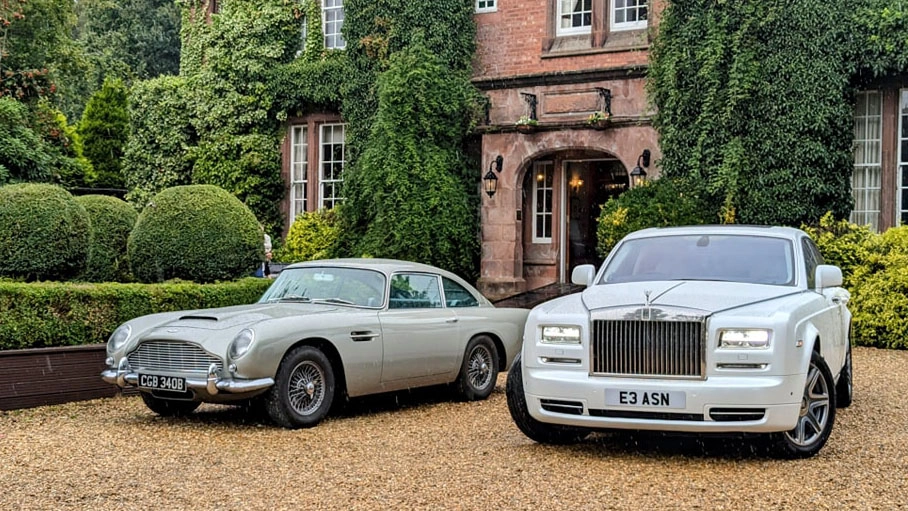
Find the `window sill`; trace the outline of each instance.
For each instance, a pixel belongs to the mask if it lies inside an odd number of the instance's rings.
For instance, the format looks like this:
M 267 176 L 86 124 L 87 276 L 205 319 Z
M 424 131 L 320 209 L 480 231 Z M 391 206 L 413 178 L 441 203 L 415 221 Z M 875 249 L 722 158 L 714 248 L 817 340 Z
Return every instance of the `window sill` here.
M 606 40 L 602 46 L 591 46 L 591 35 L 562 37 L 556 38 L 548 51 L 544 51 L 540 58 L 546 59 L 599 54 L 649 50 L 650 45 L 648 39 L 648 29 L 640 29 L 639 30 L 617 31 L 609 33 Z

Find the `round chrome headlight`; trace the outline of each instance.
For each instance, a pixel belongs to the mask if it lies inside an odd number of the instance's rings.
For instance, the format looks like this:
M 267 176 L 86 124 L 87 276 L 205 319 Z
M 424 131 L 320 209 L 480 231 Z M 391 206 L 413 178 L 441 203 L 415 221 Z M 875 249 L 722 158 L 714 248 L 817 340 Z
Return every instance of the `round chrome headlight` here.
M 123 347 L 129 339 L 131 334 L 131 325 L 125 324 L 117 328 L 110 337 L 107 346 L 107 350 L 108 354 L 111 354 Z
M 246 354 L 254 341 L 255 336 L 253 331 L 250 329 L 245 329 L 240 331 L 231 342 L 228 351 L 229 358 L 234 360 L 240 358 Z

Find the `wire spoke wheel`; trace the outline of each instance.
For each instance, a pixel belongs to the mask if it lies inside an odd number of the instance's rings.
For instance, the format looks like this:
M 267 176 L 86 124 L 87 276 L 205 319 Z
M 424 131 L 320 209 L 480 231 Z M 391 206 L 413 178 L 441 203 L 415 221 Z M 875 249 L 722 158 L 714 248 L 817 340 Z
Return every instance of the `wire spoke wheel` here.
M 324 369 L 312 361 L 306 360 L 295 366 L 290 375 L 288 394 L 290 404 L 294 411 L 301 415 L 309 415 L 320 408 L 325 398 L 326 390 L 326 379 Z
M 492 383 L 492 372 L 493 357 L 487 346 L 480 344 L 474 347 L 469 356 L 468 369 L 468 377 L 472 386 L 479 390 L 484 389 Z

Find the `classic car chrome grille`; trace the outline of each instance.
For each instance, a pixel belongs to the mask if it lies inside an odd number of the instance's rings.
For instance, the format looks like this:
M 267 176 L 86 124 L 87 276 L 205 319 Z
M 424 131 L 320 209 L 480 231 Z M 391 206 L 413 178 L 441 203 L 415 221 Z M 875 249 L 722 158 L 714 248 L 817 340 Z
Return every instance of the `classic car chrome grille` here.
M 127 356 L 130 365 L 133 370 L 158 371 L 188 373 L 195 373 L 206 375 L 210 364 L 215 363 L 219 371 L 223 368 L 222 361 L 205 351 L 197 345 L 187 343 L 170 341 L 149 341 L 140 344 L 138 348 Z
M 593 320 L 592 325 L 591 352 L 591 373 L 595 375 L 609 375 L 653 377 L 703 378 L 703 323 L 696 321 L 599 320 Z

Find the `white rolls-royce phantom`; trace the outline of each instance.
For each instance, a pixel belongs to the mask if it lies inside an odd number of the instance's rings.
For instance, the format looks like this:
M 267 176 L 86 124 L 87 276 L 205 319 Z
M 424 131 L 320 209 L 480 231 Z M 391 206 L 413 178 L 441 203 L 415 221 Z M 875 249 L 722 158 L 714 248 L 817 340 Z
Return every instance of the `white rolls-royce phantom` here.
M 825 445 L 834 424 L 836 408 L 848 406 L 852 399 L 849 294 L 842 286 L 841 269 L 825 264 L 816 244 L 802 231 L 794 228 L 746 226 L 697 226 L 647 229 L 630 234 L 611 251 L 598 273 L 589 264 L 573 269 L 572 282 L 587 286 L 584 291 L 543 303 L 532 310 L 525 325 L 523 348 L 509 371 L 506 391 L 510 413 L 520 430 L 539 443 L 566 443 L 580 441 L 595 429 L 625 429 L 704 433 L 766 433 L 781 456 L 811 457 Z

